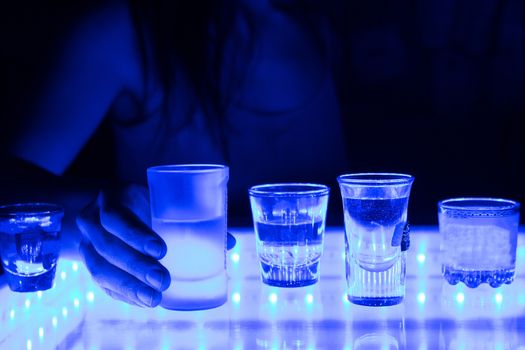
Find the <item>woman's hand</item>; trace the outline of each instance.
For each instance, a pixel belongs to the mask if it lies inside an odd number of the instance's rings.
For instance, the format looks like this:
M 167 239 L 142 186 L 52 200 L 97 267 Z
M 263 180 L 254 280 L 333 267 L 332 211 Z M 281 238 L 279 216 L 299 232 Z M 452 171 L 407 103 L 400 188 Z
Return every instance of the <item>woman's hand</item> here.
M 149 200 L 146 187 L 132 185 L 120 190 L 104 190 L 100 192 L 96 200 L 89 204 L 80 214 L 77 218 L 77 224 L 83 236 L 80 246 L 80 252 L 84 259 L 87 267 L 94 279 L 111 297 L 139 306 L 154 307 L 160 303 L 162 296 L 161 292 L 167 289 L 170 284 L 170 273 L 158 261 L 166 254 L 167 248 L 164 242 L 149 226 L 150 219 Z

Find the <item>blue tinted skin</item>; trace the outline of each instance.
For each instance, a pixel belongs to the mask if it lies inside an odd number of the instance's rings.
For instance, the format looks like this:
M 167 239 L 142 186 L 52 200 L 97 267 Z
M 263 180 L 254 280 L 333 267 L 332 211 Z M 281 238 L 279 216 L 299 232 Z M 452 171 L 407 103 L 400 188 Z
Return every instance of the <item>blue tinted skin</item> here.
M 68 210 L 69 218 L 76 216 L 77 229 L 69 228 L 71 238 L 76 231 L 81 233 L 76 243 L 95 281 L 112 297 L 135 305 L 156 307 L 161 299 L 161 294 L 170 284 L 169 272 L 157 261 L 165 255 L 167 247 L 157 234 L 150 229 L 148 196 L 144 184 L 147 165 L 172 163 L 228 163 L 231 170 L 229 199 L 246 197 L 246 187 L 283 175 L 290 179 L 321 174 L 328 168 L 341 170 L 346 166 L 339 114 L 333 85 L 328 68 L 308 33 L 287 16 L 274 10 L 263 1 L 247 4 L 255 19 L 256 35 L 253 40 L 254 54 L 240 71 L 231 59 L 225 59 L 225 72 L 243 77 L 243 83 L 226 116 L 227 122 L 235 126 L 228 134 L 228 161 L 211 139 L 210 134 L 202 125 L 202 114 L 196 112 L 191 123 L 169 137 L 159 137 L 167 117 L 156 113 L 163 91 L 159 82 L 154 79 L 145 82 L 136 35 L 127 5 L 121 3 L 113 4 L 89 14 L 72 29 L 64 40 L 63 48 L 26 125 L 12 147 L 13 154 L 58 176 L 63 175 L 106 116 L 113 122 L 119 185 L 105 191 L 93 186 L 80 192 L 72 185 L 63 193 L 57 193 L 59 186 L 54 191 Z M 191 100 L 183 80 L 179 80 L 171 98 L 174 106 L 167 118 L 170 125 L 180 125 Z M 239 22 L 229 45 L 243 45 L 236 36 L 242 36 L 242 26 Z M 140 110 L 147 111 L 147 118 L 143 119 Z

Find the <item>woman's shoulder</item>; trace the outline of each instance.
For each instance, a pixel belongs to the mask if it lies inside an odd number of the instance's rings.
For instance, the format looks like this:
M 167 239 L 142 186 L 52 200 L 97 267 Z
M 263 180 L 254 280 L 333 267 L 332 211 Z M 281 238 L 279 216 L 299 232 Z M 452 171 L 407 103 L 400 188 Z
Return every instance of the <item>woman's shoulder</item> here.
M 127 1 L 110 1 L 98 6 L 95 6 L 84 13 L 66 36 L 63 43 L 64 55 L 79 65 L 83 65 L 87 68 L 108 70 L 108 77 L 116 79 L 122 79 L 123 84 L 139 87 L 138 80 L 141 76 L 140 57 L 140 50 L 138 46 L 136 31 L 131 10 Z
M 38 96 L 33 99 L 23 123 L 32 128 L 18 128 L 16 137 L 10 149 L 13 155 L 35 164 L 56 174 L 62 174 L 72 162 L 95 132 L 110 109 L 116 98 L 123 90 L 131 90 L 140 93 L 141 85 L 141 65 L 137 50 L 133 24 L 130 12 L 125 2 L 110 1 L 102 6 L 95 6 L 86 11 L 68 28 L 58 40 L 54 61 L 39 89 Z M 61 140 L 58 146 L 56 140 Z

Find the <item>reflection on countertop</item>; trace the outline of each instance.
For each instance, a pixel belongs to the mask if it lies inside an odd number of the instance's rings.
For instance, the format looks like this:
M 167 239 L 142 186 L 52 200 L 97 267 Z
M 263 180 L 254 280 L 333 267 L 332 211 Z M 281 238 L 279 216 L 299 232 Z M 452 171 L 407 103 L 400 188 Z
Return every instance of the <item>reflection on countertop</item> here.
M 405 300 L 397 306 L 376 308 L 353 305 L 346 300 L 344 270 L 344 242 L 342 229 L 332 228 L 326 232 L 324 254 L 321 261 L 321 279 L 316 285 L 287 289 L 267 286 L 261 283 L 253 233 L 248 229 L 231 230 L 237 238 L 237 245 L 228 253 L 229 301 L 221 307 L 209 310 L 186 312 L 171 311 L 160 308 L 146 309 L 132 306 L 110 299 L 94 283 L 81 262 L 62 259 L 59 263 L 55 287 L 49 291 L 23 294 L 10 292 L 4 284 L 0 290 L 0 349 L 87 349 L 91 350 L 114 349 L 403 349 L 514 349 L 525 347 L 525 269 L 525 235 L 519 234 L 516 279 L 512 284 L 495 289 L 485 285 L 475 289 L 468 288 L 461 284 L 454 286 L 448 285 L 441 275 L 439 256 L 439 236 L 435 227 L 415 227 L 412 231 L 412 244 L 407 259 L 407 286 Z

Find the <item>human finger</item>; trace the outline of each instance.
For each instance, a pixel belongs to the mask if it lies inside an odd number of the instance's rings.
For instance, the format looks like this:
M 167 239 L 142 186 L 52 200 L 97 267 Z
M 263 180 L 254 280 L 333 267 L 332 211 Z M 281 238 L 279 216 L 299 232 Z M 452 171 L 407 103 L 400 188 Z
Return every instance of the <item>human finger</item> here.
M 151 307 L 157 306 L 160 302 L 162 297 L 161 293 L 143 283 L 139 280 L 131 275 L 111 264 L 102 257 L 98 253 L 91 243 L 83 239 L 80 245 L 80 250 L 85 262 L 86 266 L 97 284 L 103 289 L 111 291 L 109 295 L 123 301 L 133 304 Z
M 100 256 L 104 258 L 109 263 L 135 277 L 144 283 L 159 291 L 164 291 L 169 287 L 170 281 L 170 275 L 166 268 L 156 260 L 137 251 L 117 237 L 106 231 L 99 221 L 99 213 L 91 207 L 84 211 L 78 220 L 79 228 Z
M 139 218 L 129 209 L 113 200 L 105 193 L 101 193 L 99 198 L 100 214 L 100 221 L 104 229 L 128 244 L 133 248 L 142 253 L 150 256 L 156 259 L 160 259 L 164 257 L 167 251 L 167 246 L 160 236 L 152 230 Z

